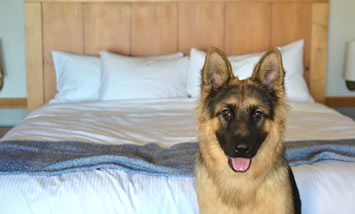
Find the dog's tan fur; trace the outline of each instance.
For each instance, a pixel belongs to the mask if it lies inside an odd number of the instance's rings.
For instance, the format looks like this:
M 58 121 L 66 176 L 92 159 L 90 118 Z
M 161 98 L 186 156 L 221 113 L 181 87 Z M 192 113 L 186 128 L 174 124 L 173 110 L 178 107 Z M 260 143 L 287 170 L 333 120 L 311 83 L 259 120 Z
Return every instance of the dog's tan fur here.
M 284 148 L 282 143 L 285 130 L 286 112 L 286 106 L 283 100 L 284 92 L 283 88 L 277 91 L 277 96 L 281 97 L 279 104 L 275 107 L 275 120 L 265 120 L 263 128 L 268 134 L 252 161 L 250 169 L 243 173 L 235 173 L 227 164 L 228 160 L 221 147 L 218 142 L 215 132 L 222 125 L 218 117 L 210 118 L 206 105 L 210 88 L 204 88 L 202 85 L 200 103 L 198 109 L 198 124 L 200 153 L 196 161 L 196 181 L 199 207 L 202 214 L 210 213 L 235 214 L 293 214 L 292 188 L 288 176 L 288 166 L 283 157 Z M 267 107 L 263 107 L 263 103 L 254 98 L 248 96 L 247 86 L 255 84 L 252 79 L 242 80 L 233 77 L 230 85 L 234 84 L 243 87 L 242 93 L 229 99 L 227 102 L 236 104 L 241 109 L 245 108 L 251 105 L 257 105 L 265 111 L 269 111 Z M 227 62 L 227 69 L 232 69 L 224 55 L 217 49 L 211 49 L 208 51 L 204 69 L 207 69 L 208 57 L 216 53 L 222 56 Z M 261 61 L 270 53 L 278 55 L 280 62 L 280 67 L 282 68 L 281 56 L 278 50 L 271 50 L 259 61 Z M 253 76 L 258 75 L 255 71 L 261 67 L 259 62 L 255 69 Z M 220 109 L 217 105 L 216 109 Z

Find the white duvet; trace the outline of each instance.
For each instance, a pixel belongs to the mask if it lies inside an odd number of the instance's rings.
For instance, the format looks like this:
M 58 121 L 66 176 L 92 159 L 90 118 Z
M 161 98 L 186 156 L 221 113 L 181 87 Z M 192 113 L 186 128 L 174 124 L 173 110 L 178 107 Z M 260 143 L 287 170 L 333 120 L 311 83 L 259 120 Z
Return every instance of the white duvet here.
M 173 178 L 138 175 L 132 176 L 117 170 L 96 170 L 85 172 L 64 174 L 60 176 L 45 177 L 35 176 L 0 176 L 0 213 L 123 213 L 198 213 L 194 182 L 194 178 Z M 169 147 L 174 144 L 184 142 L 197 142 L 195 107 L 198 100 L 190 99 L 161 99 L 159 100 L 135 100 L 89 103 L 55 104 L 47 105 L 32 113 L 20 124 L 6 134 L 2 140 L 80 141 L 104 144 L 112 144 L 133 143 L 137 144 L 156 143 L 163 147 Z M 314 164 L 292 167 L 301 196 L 302 204 L 302 213 L 307 214 L 355 213 L 355 163 L 351 163 L 331 161 L 322 161 Z M 286 135 L 286 141 L 308 140 L 355 139 L 355 122 L 331 109 L 316 103 L 300 103 L 290 102 Z

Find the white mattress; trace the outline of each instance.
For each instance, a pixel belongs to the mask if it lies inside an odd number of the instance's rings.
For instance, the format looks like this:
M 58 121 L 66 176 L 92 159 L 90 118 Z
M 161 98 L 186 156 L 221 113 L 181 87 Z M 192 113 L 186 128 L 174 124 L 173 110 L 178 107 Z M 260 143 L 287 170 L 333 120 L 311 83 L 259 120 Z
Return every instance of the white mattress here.
M 197 142 L 195 108 L 198 100 L 193 99 L 159 99 L 157 100 L 133 100 L 87 103 L 61 104 L 55 104 L 47 105 L 32 113 L 21 124 L 17 125 L 15 129 L 10 130 L 2 140 L 12 139 L 23 140 L 41 140 L 56 141 L 60 140 L 79 141 L 106 144 L 135 143 L 143 144 L 150 143 L 158 143 L 162 146 L 168 147 L 176 143 L 187 142 Z M 316 103 L 312 103 L 290 102 L 286 135 L 285 141 L 309 140 L 320 139 L 328 140 L 331 139 L 350 139 L 355 137 L 355 125 L 354 121 L 323 105 Z
M 65 174 L 60 176 L 43 177 L 37 176 L 0 176 L 0 201 L 1 213 L 197 213 L 197 204 L 193 178 L 173 178 L 138 175 L 131 176 L 124 172 L 116 170 L 97 170 L 85 172 Z M 2 140 L 43 140 L 55 141 L 59 140 L 78 141 L 106 144 L 134 143 L 138 144 L 157 143 L 164 147 L 183 142 L 197 142 L 195 108 L 197 101 L 192 99 L 164 99 L 162 100 L 134 100 L 93 103 L 55 104 L 45 106 L 29 115 L 23 122 L 7 133 Z M 355 178 L 355 163 L 351 163 L 331 161 L 324 161 L 309 165 L 292 167 L 301 196 L 303 214 L 354 213 L 355 207 Z M 306 140 L 355 139 L 355 122 L 348 118 L 320 104 L 312 103 L 290 103 L 286 136 L 286 141 Z

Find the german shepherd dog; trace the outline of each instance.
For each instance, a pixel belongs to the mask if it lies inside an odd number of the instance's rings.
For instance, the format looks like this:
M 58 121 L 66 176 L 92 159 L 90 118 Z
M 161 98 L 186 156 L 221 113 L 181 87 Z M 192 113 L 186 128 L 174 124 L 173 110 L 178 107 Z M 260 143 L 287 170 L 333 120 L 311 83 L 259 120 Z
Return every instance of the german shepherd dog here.
M 277 49 L 272 49 L 265 53 L 255 67 L 251 78 L 244 80 L 240 80 L 233 75 L 230 63 L 223 53 L 215 48 L 210 48 L 207 53 L 205 63 L 202 71 L 201 96 L 198 112 L 199 151 L 196 163 L 196 180 L 198 201 L 200 213 L 226 214 L 230 213 L 243 214 L 297 214 L 301 212 L 301 204 L 297 187 L 291 170 L 284 156 L 283 140 L 285 129 L 287 107 L 284 100 L 284 78 L 285 74 L 280 53 Z

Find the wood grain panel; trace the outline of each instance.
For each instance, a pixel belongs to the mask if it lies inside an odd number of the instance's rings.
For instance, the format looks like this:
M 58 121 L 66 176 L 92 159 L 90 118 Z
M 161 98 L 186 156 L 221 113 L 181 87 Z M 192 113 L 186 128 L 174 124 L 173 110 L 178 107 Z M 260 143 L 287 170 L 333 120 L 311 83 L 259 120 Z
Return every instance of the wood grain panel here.
M 101 50 L 107 50 L 128 55 L 130 54 L 130 3 L 86 3 L 85 6 L 85 54 L 97 55 Z
M 83 29 L 84 25 L 83 18 L 83 3 L 43 3 L 43 35 L 44 57 L 44 72 L 45 90 L 44 92 L 45 102 L 47 102 L 55 95 L 56 91 L 55 82 L 56 78 L 51 55 L 51 50 L 58 50 L 79 53 L 83 53 L 84 47 Z
M 312 9 L 312 23 L 311 54 L 311 61 L 310 84 L 310 90 L 312 95 L 316 101 L 324 103 L 325 101 L 326 86 L 327 70 L 327 59 L 328 29 L 328 4 L 323 4 L 313 4 Z
M 212 2 L 180 2 L 179 5 L 179 50 L 187 54 L 188 54 L 191 47 L 198 48 L 204 50 L 208 48 L 213 46 L 224 50 L 224 3 Z
M 304 3 L 291 3 L 287 4 L 281 3 L 272 4 L 272 47 L 283 45 L 300 39 L 304 39 L 304 54 L 305 78 L 309 83 L 310 50 L 311 46 L 312 18 L 312 4 Z
M 236 55 L 254 52 L 258 52 L 268 50 L 271 46 L 271 4 L 261 3 L 243 3 L 227 2 L 225 8 L 226 9 L 225 16 L 225 53 L 228 55 Z
M 24 6 L 25 44 L 26 56 L 26 67 L 27 89 L 28 104 L 27 105 L 28 112 L 30 112 L 44 104 L 43 70 L 42 57 L 43 59 L 42 46 L 42 24 L 41 3 L 26 3 Z
M 171 2 L 159 3 L 155 2 L 153 3 L 132 3 L 131 14 L 132 12 L 131 27 L 131 55 L 136 56 L 158 55 L 172 53 L 177 51 L 177 3 Z

